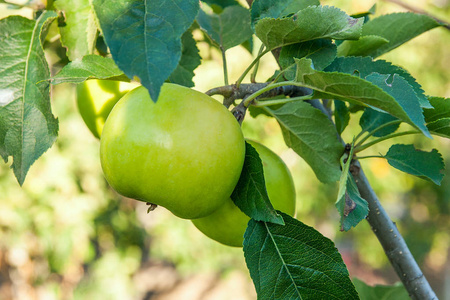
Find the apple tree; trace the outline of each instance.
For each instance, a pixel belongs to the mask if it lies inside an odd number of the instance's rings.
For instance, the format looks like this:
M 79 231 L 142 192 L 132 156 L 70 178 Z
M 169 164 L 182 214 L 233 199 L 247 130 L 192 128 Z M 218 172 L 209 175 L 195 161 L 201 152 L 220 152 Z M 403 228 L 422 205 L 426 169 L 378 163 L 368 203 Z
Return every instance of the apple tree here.
M 287 211 L 274 209 L 269 197 L 261 158 L 251 143 L 244 142 L 238 124 L 262 114 L 273 118 L 279 123 L 286 145 L 294 150 L 311 168 L 320 182 L 339 186 L 335 204 L 342 231 L 348 231 L 363 221 L 369 223 L 411 299 L 437 299 L 394 223 L 390 219 L 366 177 L 359 161 L 376 157 L 385 159 L 394 168 L 440 185 L 443 178 L 444 162 L 438 150 L 423 151 L 410 144 L 393 144 L 380 156 L 364 155 L 365 150 L 380 142 L 403 135 L 423 135 L 428 138 L 450 138 L 450 101 L 438 95 L 430 97 L 407 69 L 377 57 L 398 47 L 422 33 L 447 24 L 427 15 L 410 12 L 373 16 L 375 8 L 352 16 L 337 7 L 321 5 L 319 0 L 140 0 L 56 0 L 48 0 L 45 6 L 34 7 L 34 19 L 11 15 L 0 20 L 0 154 L 5 162 L 12 159 L 11 169 L 21 186 L 28 171 L 35 161 L 53 145 L 58 135 L 58 121 L 52 113 L 50 86 L 62 83 L 77 83 L 84 100 L 90 98 L 81 86 L 94 81 L 100 82 L 99 88 L 120 96 L 99 107 L 79 104 L 87 114 L 83 117 L 94 134 L 101 139 L 103 169 L 108 180 L 118 192 L 150 204 L 167 206 L 178 216 L 195 220 L 213 213 L 225 201 L 248 219 L 242 245 L 245 259 L 259 299 L 360 299 L 357 293 L 370 288 L 352 281 L 340 254 L 332 241 Z M 211 89 L 204 94 L 192 90 L 194 72 L 201 63 L 197 43 L 201 40 L 222 53 L 224 84 Z M 57 23 L 59 30 L 58 47 L 66 51 L 68 59 L 54 74 L 46 60 L 44 44 L 51 23 Z M 254 59 L 235 82 L 229 82 L 226 51 L 241 44 L 254 55 Z M 265 82 L 255 82 L 261 57 L 275 56 L 279 66 Z M 359 133 L 345 141 L 342 134 L 353 118 L 359 118 Z M 132 91 L 115 105 L 124 92 L 118 90 L 119 81 L 141 86 Z M 185 158 L 200 150 L 197 156 L 212 158 L 197 166 Z M 179 127 L 185 130 L 174 141 L 170 131 L 178 123 L 184 121 Z M 212 95 L 223 96 L 223 106 L 216 108 Z M 180 145 L 195 137 L 194 143 L 182 149 Z M 152 183 L 164 180 L 164 186 L 149 185 L 149 177 Z M 179 156 L 164 151 L 164 147 L 176 150 Z M 179 193 L 171 199 L 168 191 L 177 189 Z M 198 182 L 190 175 L 201 172 Z M 187 104 L 187 99 L 207 99 Z M 206 202 L 212 206 L 199 214 Z M 162 162 L 158 168 L 152 169 L 160 157 Z M 102 133 L 104 122 L 112 108 L 111 114 Z M 178 200 L 186 195 L 192 195 L 185 202 Z M 215 181 L 216 171 L 224 175 Z M 160 127 L 151 127 L 161 120 Z

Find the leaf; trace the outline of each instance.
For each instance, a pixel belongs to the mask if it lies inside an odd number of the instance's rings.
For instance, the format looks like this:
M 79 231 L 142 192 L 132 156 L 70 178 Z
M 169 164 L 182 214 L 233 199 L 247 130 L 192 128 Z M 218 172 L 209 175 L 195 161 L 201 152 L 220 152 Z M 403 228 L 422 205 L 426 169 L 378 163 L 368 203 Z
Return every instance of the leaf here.
M 405 79 L 412 87 L 417 97 L 421 107 L 426 108 L 432 108 L 420 85 L 416 81 L 406 70 L 389 62 L 382 60 L 374 60 L 370 57 L 339 57 L 330 65 L 324 71 L 333 72 L 339 72 L 356 75 L 362 78 L 365 78 L 372 73 L 375 72 L 382 74 L 388 74 L 392 75 L 397 74 Z
M 222 12 L 223 9 L 229 6 L 239 5 L 238 4 L 238 2 L 234 0 L 202 0 L 202 2 L 204 2 L 208 4 L 214 11 L 215 13 L 219 13 Z
M 395 74 L 390 79 L 391 75 L 380 74 L 376 73 L 373 73 L 365 78 L 367 80 L 380 87 L 387 93 L 393 97 L 400 105 L 417 128 L 421 130 L 424 135 L 431 138 L 431 136 L 425 124 L 425 121 L 422 110 L 415 94 L 411 87 L 406 80 L 399 75 Z
M 284 75 L 288 80 L 292 80 L 295 76 L 296 71 L 295 60 L 294 58 L 308 58 L 312 60 L 316 70 L 322 70 L 333 62 L 336 57 L 336 45 L 331 42 L 333 41 L 326 39 L 318 39 L 316 40 L 289 45 L 282 47 L 279 58 L 279 62 L 282 68 L 283 69 L 287 69 Z
M 262 163 L 258 153 L 253 146 L 246 142 L 246 151 L 244 164 L 242 172 L 238 182 L 231 196 L 233 201 L 245 214 L 254 219 L 260 221 L 264 221 L 284 225 L 283 218 L 276 212 L 271 203 L 266 189 Z
M 368 35 L 366 36 L 362 36 L 359 40 L 353 41 L 348 40 L 344 41 L 338 46 L 337 51 L 337 56 L 367 56 L 377 49 L 389 42 L 388 40 L 380 36 L 374 35 Z
M 355 19 L 350 17 L 344 12 L 335 7 L 323 6 L 316 6 L 312 7 L 308 7 L 298 12 L 291 17 L 279 19 L 266 18 L 259 21 L 255 26 L 255 33 L 265 45 L 270 50 L 283 46 L 322 38 L 333 39 L 358 39 L 360 35 L 363 19 Z
M 76 1 L 68 0 L 59 0 L 54 2 L 55 7 L 59 10 L 64 11 L 65 21 L 65 26 L 60 26 L 59 29 L 61 36 L 61 44 L 67 48 L 67 55 L 70 61 L 82 58 L 85 55 L 92 54 L 94 50 L 97 33 L 97 27 L 95 23 L 95 16 L 88 0 L 80 0 Z
M 444 118 L 433 122 L 427 123 L 427 127 L 431 133 L 438 135 L 442 137 L 449 138 L 450 138 L 450 118 Z
M 316 0 L 286 0 L 282 1 L 276 0 L 256 0 L 252 2 L 251 13 L 251 24 L 253 29 L 255 25 L 260 19 L 269 18 L 282 18 L 295 13 L 309 6 L 316 6 L 320 5 L 320 1 Z
M 391 146 L 385 157 L 390 165 L 399 170 L 433 182 L 439 186 L 444 176 L 443 171 L 445 167 L 441 154 L 434 148 L 431 152 L 427 152 L 415 149 L 413 145 L 408 145 L 396 144 Z
M 398 119 L 386 113 L 381 112 L 370 108 L 366 108 L 363 114 L 360 119 L 359 123 L 363 131 L 370 132 L 383 125 L 387 123 Z M 400 122 L 396 124 L 390 125 L 374 132 L 372 136 L 378 137 L 382 137 L 394 132 L 400 127 Z
M 400 104 L 393 97 L 371 82 L 359 78 L 359 77 L 344 73 L 316 71 L 311 67 L 311 60 L 302 59 L 297 61 L 297 82 L 303 83 L 307 87 L 315 90 L 314 96 L 320 98 L 329 98 L 341 100 L 356 104 L 375 107 L 387 112 L 396 117 L 412 125 L 417 128 L 422 130 L 424 134 L 429 135 L 427 128 L 423 129 L 424 124 L 420 122 L 416 125 Z M 372 80 L 376 81 L 376 76 Z M 415 117 L 414 114 L 413 119 L 417 121 Z
M 182 51 L 181 42 L 181 36 L 190 26 L 193 22 L 199 9 L 199 0 L 117 0 L 113 2 L 106 0 L 93 0 L 94 8 L 107 45 L 110 49 L 113 58 L 119 68 L 130 78 L 139 77 L 143 86 L 147 88 L 153 101 L 157 101 L 161 86 L 176 68 L 180 60 Z
M 380 285 L 370 286 L 358 279 L 354 277 L 353 283 L 361 299 L 368 300 L 409 300 L 410 298 L 405 288 L 401 282 L 397 282 L 396 284 L 388 286 L 389 285 Z
M 253 34 L 250 25 L 250 15 L 248 9 L 237 5 L 235 6 L 230 6 L 225 8 L 221 14 L 208 14 L 201 10 L 200 10 L 196 19 L 202 30 L 206 32 L 210 38 L 224 50 L 226 50 L 238 45 L 248 40 Z
M 259 299 L 269 300 L 274 299 L 301 299 L 305 300 L 314 299 L 359 299 L 356 291 L 350 280 L 348 272 L 342 258 L 332 241 L 322 235 L 318 231 L 283 213 L 280 213 L 285 221 L 285 226 L 251 220 L 244 235 L 244 256 Z
M 335 125 L 338 133 L 340 136 L 347 126 L 348 126 L 350 118 L 350 113 L 348 108 L 344 101 L 334 100 L 334 104 L 335 108 L 333 113 L 335 122 Z
M 292 103 L 288 103 L 277 109 L 265 107 L 265 110 L 271 115 L 276 118 L 281 128 L 286 145 L 291 148 L 307 162 L 311 167 L 320 181 L 327 183 L 339 180 L 341 171 L 340 168 L 339 159 L 343 152 L 343 145 L 339 142 L 336 129 L 332 122 L 319 110 L 304 102 L 297 101 Z
M 436 121 L 440 119 L 446 118 L 450 118 L 450 98 L 434 97 L 429 97 L 428 99 L 431 105 L 431 109 L 425 109 L 423 113 L 425 118 L 425 121 L 428 123 Z
M 45 38 L 49 26 L 58 14 L 54 12 L 45 12 L 35 21 L 17 16 L 13 16 L 0 20 L 0 40 L 2 45 L 0 49 L 0 77 L 6 79 L 0 81 L 0 155 L 6 163 L 9 156 L 13 156 L 13 163 L 11 167 L 20 185 L 22 185 L 30 166 L 44 153 L 50 148 L 56 139 L 58 130 L 58 121 L 52 114 L 50 102 L 50 92 L 48 79 L 51 74 L 42 47 L 42 42 Z
M 88 79 L 108 79 L 120 77 L 129 81 L 129 80 L 117 66 L 111 58 L 107 58 L 96 55 L 86 55 L 80 60 L 76 60 L 68 64 L 59 72 L 55 76 L 51 78 L 51 83 L 55 85 L 62 83 L 80 83 Z
M 337 200 L 335 205 L 340 215 L 341 231 L 347 231 L 349 230 L 367 217 L 369 210 L 367 201 L 361 198 L 359 191 L 353 178 L 349 171 L 353 157 L 354 149 L 354 145 L 352 145 L 350 151 L 342 156 L 340 160 L 342 169 L 339 185 Z
M 183 34 L 182 39 L 182 55 L 179 63 L 176 69 L 170 76 L 168 80 L 173 83 L 174 83 L 189 87 L 193 87 L 194 85 L 193 79 L 194 75 L 194 70 L 199 66 L 201 62 L 201 58 L 195 41 L 193 37 L 191 32 L 188 31 Z
M 440 26 L 440 24 L 432 18 L 426 15 L 407 12 L 408 13 L 396 13 L 384 15 L 373 19 L 366 23 L 362 28 L 362 36 L 379 35 L 390 42 L 378 48 L 370 53 L 370 56 L 377 57 L 396 48 L 411 39 L 433 28 Z

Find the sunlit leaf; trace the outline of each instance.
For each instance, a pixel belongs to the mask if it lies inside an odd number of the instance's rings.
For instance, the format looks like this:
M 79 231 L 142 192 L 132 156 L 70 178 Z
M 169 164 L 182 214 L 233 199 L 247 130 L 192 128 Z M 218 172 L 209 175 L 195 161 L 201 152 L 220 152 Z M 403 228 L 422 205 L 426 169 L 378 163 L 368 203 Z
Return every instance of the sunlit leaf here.
M 335 7 L 323 6 L 312 6 L 301 10 L 292 16 L 280 19 L 266 18 L 259 21 L 255 26 L 255 32 L 268 49 L 272 49 L 291 44 L 324 38 L 331 39 L 358 39 L 360 35 L 363 19 L 355 19 L 350 17 L 344 12 Z
M 57 17 L 56 12 L 45 12 L 35 21 L 17 16 L 13 16 L 0 20 L 0 40 L 3 44 L 0 48 L 0 77 L 4 80 L 0 80 L 0 155 L 6 163 L 9 156 L 13 157 L 12 169 L 20 185 L 22 185 L 30 166 L 44 153 L 50 148 L 56 139 L 58 130 L 58 122 L 51 112 L 49 81 L 50 72 L 41 44 L 45 37 L 50 23 Z
M 343 42 L 338 46 L 337 51 L 337 56 L 367 56 L 377 49 L 389 42 L 388 40 L 380 36 L 374 35 L 368 35 L 366 36 L 362 36 L 359 40 L 353 41 L 348 40 Z

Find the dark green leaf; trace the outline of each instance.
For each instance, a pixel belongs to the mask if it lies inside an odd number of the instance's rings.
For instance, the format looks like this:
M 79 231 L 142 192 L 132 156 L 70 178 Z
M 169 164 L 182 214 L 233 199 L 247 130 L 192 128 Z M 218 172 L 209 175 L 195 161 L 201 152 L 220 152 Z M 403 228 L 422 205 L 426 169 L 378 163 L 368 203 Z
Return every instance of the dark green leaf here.
M 370 57 L 341 57 L 336 59 L 333 63 L 326 68 L 325 71 L 332 72 L 339 72 L 356 75 L 362 78 L 365 78 L 372 73 L 375 72 L 382 74 L 390 74 L 392 75 L 397 74 L 404 78 L 412 87 L 417 97 L 421 107 L 426 108 L 432 108 L 420 85 L 416 81 L 406 70 L 398 66 L 393 65 L 389 62 L 382 60 L 374 60 Z
M 170 75 L 169 80 L 170 82 L 178 84 L 189 87 L 195 86 L 192 80 L 194 76 L 194 70 L 199 66 L 201 62 L 201 58 L 195 41 L 193 37 L 191 32 L 188 31 L 183 34 L 182 39 L 182 55 L 179 63 L 177 67 L 174 72 Z
M 362 36 L 359 40 L 353 41 L 348 40 L 343 42 L 338 46 L 337 53 L 338 56 L 367 56 L 377 49 L 389 42 L 388 40 L 382 37 L 375 35 L 368 35 L 366 36 Z
M 279 62 L 283 70 L 286 69 L 284 76 L 289 80 L 294 79 L 296 71 L 295 61 L 294 58 L 308 58 L 312 60 L 316 70 L 322 70 L 333 62 L 336 57 L 336 45 L 331 42 L 333 41 L 326 39 L 318 39 L 316 40 L 294 44 L 282 47 L 279 58 Z
M 265 110 L 274 117 L 276 118 L 281 127 L 284 139 L 288 147 L 290 147 L 306 161 L 311 167 L 320 181 L 325 182 L 333 182 L 338 181 L 341 173 L 339 159 L 343 152 L 343 145 L 339 142 L 336 129 L 332 122 L 319 110 L 304 102 L 299 101 L 291 103 L 288 103 L 277 109 L 266 107 Z
M 19 184 L 22 185 L 30 166 L 44 153 L 50 148 L 56 139 L 58 130 L 58 122 L 51 112 L 49 81 L 50 71 L 42 47 L 42 42 L 45 38 L 49 26 L 58 14 L 49 11 L 44 13 L 35 21 L 17 16 L 13 16 L 0 20 L 0 75 L 4 80 L 0 80 L 0 155 L 6 163 L 9 156 L 13 157 L 12 167 Z
M 378 48 L 371 53 L 370 56 L 377 57 L 392 50 L 422 33 L 441 25 L 436 21 L 427 15 L 411 13 L 396 13 L 385 15 L 375 18 L 364 24 L 362 31 L 362 36 L 375 35 L 379 35 L 390 42 Z
M 279 19 L 266 18 L 259 21 L 255 26 L 255 32 L 268 49 L 274 49 L 283 46 L 322 38 L 333 39 L 358 39 L 360 35 L 363 19 L 355 19 L 350 17 L 344 12 L 335 7 L 323 6 L 308 7 L 302 10 L 290 17 Z
M 380 285 L 370 286 L 358 279 L 354 277 L 353 283 L 361 299 L 366 300 L 409 300 L 410 298 L 405 288 L 401 282 L 397 282 L 396 284 L 390 286 L 386 285 Z
M 176 68 L 181 57 L 181 36 L 192 24 L 199 10 L 199 0 L 118 0 L 113 2 L 106 0 L 94 0 L 93 4 L 106 42 L 117 65 L 130 78 L 139 77 L 143 86 L 147 88 L 153 101 L 157 101 L 161 86 Z
M 344 73 L 315 71 L 311 66 L 311 60 L 305 59 L 297 60 L 297 81 L 304 84 L 305 86 L 315 90 L 314 96 L 320 98 L 329 98 L 347 101 L 356 104 L 375 107 L 387 112 L 396 117 L 412 125 L 428 134 L 427 128 L 423 129 L 424 124 L 419 121 L 417 125 L 410 117 L 401 105 L 390 95 L 374 84 L 359 77 Z M 376 81 L 375 75 L 372 79 Z M 413 117 L 416 122 L 415 114 Z
M 443 118 L 450 118 L 450 98 L 433 97 L 427 98 L 432 106 L 432 109 L 425 109 L 423 113 L 425 117 L 425 121 L 428 123 L 436 121 Z
M 286 0 L 282 1 L 276 0 L 256 0 L 252 2 L 251 13 L 251 21 L 253 29 L 255 25 L 260 19 L 269 18 L 282 18 L 295 13 L 309 6 L 316 6 L 320 5 L 319 0 Z
M 94 50 L 97 34 L 97 27 L 95 23 L 95 16 L 90 4 L 89 0 L 79 0 L 75 1 L 71 0 L 59 0 L 54 2 L 56 9 L 64 11 L 65 21 L 65 26 L 60 26 L 59 30 L 61 34 L 61 41 L 63 46 L 67 47 L 67 56 L 72 61 L 77 59 L 81 59 L 84 55 L 92 54 Z
M 293 299 L 313 300 L 320 299 L 347 299 L 359 299 L 356 291 L 350 280 L 348 272 L 340 254 L 335 247 L 332 241 L 322 235 L 316 230 L 285 214 L 281 213 L 285 222 L 284 226 L 251 220 L 244 236 L 244 256 L 258 295 L 258 299 L 270 300 Z
M 417 128 L 421 130 L 424 135 L 428 137 L 432 137 L 431 136 L 425 124 L 425 121 L 422 110 L 418 101 L 417 102 L 417 97 L 414 91 L 407 81 L 402 77 L 396 74 L 392 76 L 390 75 L 376 73 L 372 73 L 372 74 L 366 77 L 366 79 L 381 88 L 387 93 L 393 97 L 400 105 L 407 114 Z
M 448 118 L 443 118 L 433 122 L 427 123 L 427 127 L 431 133 L 441 136 L 441 137 L 450 138 L 450 117 Z
M 253 146 L 246 142 L 246 151 L 244 164 L 242 172 L 238 182 L 231 196 L 234 203 L 246 214 L 250 217 L 256 220 L 270 222 L 283 225 L 284 224 L 283 219 L 274 209 L 270 201 L 266 190 L 262 163 L 258 153 Z
M 366 108 L 363 114 L 360 119 L 359 123 L 363 131 L 370 132 L 379 127 L 387 123 L 398 119 L 386 113 L 381 112 L 370 108 Z M 400 123 L 390 125 L 383 128 L 374 132 L 373 136 L 378 137 L 385 136 L 396 131 L 400 127 Z
M 245 8 L 238 5 L 236 6 L 230 6 L 225 8 L 221 14 L 208 14 L 201 10 L 199 12 L 196 20 L 200 26 L 208 35 L 212 40 L 224 50 L 226 50 L 238 45 L 248 40 L 253 34 L 250 25 L 250 12 Z
M 340 134 L 344 131 L 348 124 L 350 119 L 350 113 L 348 108 L 344 101 L 334 100 L 334 104 L 335 108 L 333 113 L 335 122 L 336 128 L 339 134 Z
M 431 152 L 427 152 L 415 149 L 413 145 L 408 145 L 396 144 L 391 146 L 387 154 L 384 156 L 390 165 L 402 171 L 433 182 L 439 186 L 443 178 L 444 162 L 440 153 L 435 148 Z
M 98 55 L 88 55 L 79 60 L 73 61 L 68 64 L 57 74 L 53 77 L 51 79 L 52 84 L 69 83 L 80 83 L 88 79 L 112 79 L 110 78 L 120 79 L 129 80 L 117 66 L 111 58 L 105 58 Z

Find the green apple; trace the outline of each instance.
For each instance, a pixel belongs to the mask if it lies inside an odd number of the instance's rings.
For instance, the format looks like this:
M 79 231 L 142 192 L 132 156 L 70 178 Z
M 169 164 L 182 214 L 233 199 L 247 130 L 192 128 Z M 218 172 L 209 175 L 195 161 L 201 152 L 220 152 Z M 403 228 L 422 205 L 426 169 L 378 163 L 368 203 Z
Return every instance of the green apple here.
M 199 218 L 210 214 L 228 200 L 240 176 L 245 156 L 245 142 L 239 125 L 235 118 L 222 104 L 205 94 L 179 85 L 166 83 L 162 87 L 157 103 L 152 101 L 147 90 L 143 87 L 139 87 L 129 92 L 115 105 L 106 122 L 101 136 L 100 151 L 101 164 L 107 181 L 117 192 L 125 196 L 165 207 L 178 217 L 189 219 Z
M 100 138 L 104 124 L 110 112 L 119 99 L 138 84 L 125 82 L 109 80 L 101 80 L 93 79 L 91 80 L 87 80 L 82 83 L 77 85 L 77 105 L 80 113 L 86 125 L 95 137 Z
M 257 151 L 262 161 L 263 167 L 264 177 L 269 198 L 274 208 L 284 212 L 292 216 L 295 214 L 296 197 L 293 180 L 290 171 L 280 157 L 265 146 L 254 141 L 247 140 Z M 205 217 L 193 220 L 193 224 L 203 233 L 207 236 L 221 243 L 229 246 L 242 247 L 243 243 L 243 237 L 250 218 L 246 215 L 235 205 L 230 197 L 220 208 L 211 214 Z

